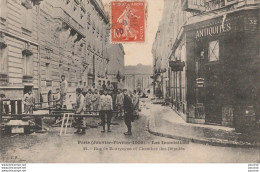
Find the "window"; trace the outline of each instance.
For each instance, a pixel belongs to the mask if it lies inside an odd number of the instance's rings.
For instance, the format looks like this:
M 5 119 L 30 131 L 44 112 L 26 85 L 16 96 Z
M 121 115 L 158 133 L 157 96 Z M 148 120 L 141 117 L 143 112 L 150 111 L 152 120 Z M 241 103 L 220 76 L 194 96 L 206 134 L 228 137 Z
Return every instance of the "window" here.
M 2 18 L 6 19 L 6 8 L 7 8 L 6 4 L 6 0 L 1 0 L 0 3 L 0 18 Z
M 24 75 L 31 76 L 33 75 L 33 56 L 31 55 L 23 55 L 24 65 Z
M 1 49 L 0 50 L 0 73 L 7 73 L 7 63 L 8 65 L 7 60 L 7 49 L 5 48 Z
M 32 31 L 32 23 L 33 25 L 32 21 L 33 13 L 32 14 L 32 9 L 27 9 L 26 7 L 22 6 L 21 9 L 22 26 L 22 28 L 28 30 L 28 31 Z
M 60 78 L 63 74 L 64 76 L 64 69 L 62 64 L 59 64 L 59 68 Z
M 210 62 L 215 61 L 219 61 L 219 42 L 217 39 L 216 41 L 212 41 L 209 43 L 209 47 L 208 54 L 209 60 Z
M 46 63 L 46 80 L 51 80 L 51 64 L 50 63 Z

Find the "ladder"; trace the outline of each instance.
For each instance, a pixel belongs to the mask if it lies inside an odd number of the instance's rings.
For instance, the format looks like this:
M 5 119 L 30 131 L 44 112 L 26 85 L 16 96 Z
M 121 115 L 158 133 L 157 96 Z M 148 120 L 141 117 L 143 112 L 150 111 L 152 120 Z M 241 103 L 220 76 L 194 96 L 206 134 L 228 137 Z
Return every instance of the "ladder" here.
M 68 124 L 70 128 L 71 129 L 73 121 L 73 117 L 74 113 L 64 113 L 62 120 L 62 122 L 60 130 L 60 136 L 63 134 L 64 134 L 66 135 L 67 133 Z M 64 133 L 63 132 L 63 128 L 65 128 Z

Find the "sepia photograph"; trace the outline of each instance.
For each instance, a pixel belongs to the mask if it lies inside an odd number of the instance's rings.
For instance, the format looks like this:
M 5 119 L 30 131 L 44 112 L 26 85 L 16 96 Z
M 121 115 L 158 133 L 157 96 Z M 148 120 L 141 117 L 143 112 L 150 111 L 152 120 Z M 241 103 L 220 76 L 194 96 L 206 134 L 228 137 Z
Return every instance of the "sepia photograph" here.
M 260 152 L 260 0 L 0 0 L 0 160 L 2 171 L 15 167 L 7 164 L 20 164 L 19 169 L 26 168 L 26 163 L 173 163 L 245 163 L 250 164 L 246 170 L 253 172 L 259 172 Z

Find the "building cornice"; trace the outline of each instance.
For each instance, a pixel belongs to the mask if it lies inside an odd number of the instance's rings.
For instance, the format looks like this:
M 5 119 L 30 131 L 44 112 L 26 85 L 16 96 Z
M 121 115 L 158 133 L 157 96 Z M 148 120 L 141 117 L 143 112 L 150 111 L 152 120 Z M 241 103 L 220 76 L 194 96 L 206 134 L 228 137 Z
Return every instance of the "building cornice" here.
M 109 24 L 109 20 L 104 11 L 102 8 L 101 6 L 100 8 L 100 6 L 96 0 L 90 0 L 90 1 L 94 6 L 98 12 L 103 18 L 106 24 Z

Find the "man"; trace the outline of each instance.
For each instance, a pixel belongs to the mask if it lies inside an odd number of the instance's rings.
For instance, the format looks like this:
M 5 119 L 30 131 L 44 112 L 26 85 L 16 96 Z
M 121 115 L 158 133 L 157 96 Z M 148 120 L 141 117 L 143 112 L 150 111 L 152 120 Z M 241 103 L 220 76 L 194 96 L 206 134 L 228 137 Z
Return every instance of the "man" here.
M 66 96 L 68 87 L 68 83 L 65 79 L 65 75 L 62 75 L 61 78 L 62 82 L 61 80 L 60 87 L 60 100 L 61 108 L 63 108 L 63 105 L 66 101 Z
M 84 87 L 83 85 L 82 92 L 83 96 L 85 96 L 86 95 L 88 91 L 88 88 L 85 81 L 84 83 Z
M 32 114 L 33 112 L 33 104 L 34 106 L 33 101 L 33 99 L 32 90 L 29 90 L 28 93 L 25 94 L 23 98 L 23 102 L 25 106 L 25 112 L 23 113 L 28 114 Z
M 76 114 L 82 114 L 85 112 L 83 111 L 84 105 L 84 97 L 80 88 L 77 88 L 76 91 L 76 103 L 77 107 L 76 108 Z M 83 118 L 84 117 L 79 117 L 76 119 L 77 125 L 77 131 L 74 133 L 79 134 L 84 134 L 85 132 L 85 124 Z M 82 122 L 83 124 L 83 129 L 82 126 Z M 79 130 L 82 128 L 82 131 Z
M 93 97 L 93 110 L 98 111 L 99 105 L 100 93 L 99 95 L 98 89 L 95 89 Z
M 87 111 L 92 111 L 93 109 L 93 105 L 92 107 L 93 103 L 92 105 L 93 98 L 93 94 L 91 89 L 90 88 L 85 96 L 84 101 L 84 105 L 85 103 L 84 107 L 86 110 Z
M 134 90 L 133 93 L 133 112 L 134 118 L 138 118 L 139 114 L 139 98 L 136 90 Z
M 122 119 L 123 117 L 123 110 L 124 96 L 120 89 L 118 89 L 118 93 L 116 97 L 116 105 L 117 109 L 119 112 L 119 118 Z M 115 116 L 118 117 L 118 114 Z
M 111 132 L 110 127 L 112 115 L 113 106 L 112 103 L 112 98 L 109 94 L 108 96 L 107 90 L 104 90 L 103 93 L 104 94 L 100 96 L 99 108 L 100 112 L 101 124 L 103 126 L 103 130 L 100 132 L 105 132 L 105 124 L 107 120 L 107 132 Z
M 106 88 L 108 91 L 108 93 L 111 97 L 114 90 L 114 89 L 113 85 L 109 82 L 111 81 L 107 81 L 107 85 Z
M 90 88 L 93 94 L 95 91 L 95 83 L 93 83 L 91 88 Z
M 99 80 L 98 83 L 97 87 L 98 91 L 102 90 L 103 88 L 102 87 L 101 80 Z
M 106 86 L 105 81 L 103 81 L 102 88 L 104 91 L 106 88 Z
M 130 97 L 127 92 L 127 89 L 125 89 L 123 90 L 124 96 L 124 102 L 123 100 L 124 104 L 123 102 L 124 112 L 125 124 L 126 124 L 128 131 L 123 134 L 127 135 L 131 135 L 132 134 L 131 129 L 132 128 L 131 123 L 133 120 L 134 119 L 133 114 L 133 106 L 132 101 Z

